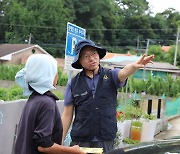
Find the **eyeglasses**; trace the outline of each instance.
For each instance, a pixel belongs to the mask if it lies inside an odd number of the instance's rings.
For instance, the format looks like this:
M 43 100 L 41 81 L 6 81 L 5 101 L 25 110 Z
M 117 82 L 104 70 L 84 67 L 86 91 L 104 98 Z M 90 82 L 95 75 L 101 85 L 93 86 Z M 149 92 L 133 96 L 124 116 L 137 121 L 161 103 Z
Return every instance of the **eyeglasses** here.
M 92 53 L 90 54 L 82 54 L 81 57 L 82 59 L 89 60 L 90 57 L 96 58 L 98 54 L 98 52 L 96 51 L 92 51 Z

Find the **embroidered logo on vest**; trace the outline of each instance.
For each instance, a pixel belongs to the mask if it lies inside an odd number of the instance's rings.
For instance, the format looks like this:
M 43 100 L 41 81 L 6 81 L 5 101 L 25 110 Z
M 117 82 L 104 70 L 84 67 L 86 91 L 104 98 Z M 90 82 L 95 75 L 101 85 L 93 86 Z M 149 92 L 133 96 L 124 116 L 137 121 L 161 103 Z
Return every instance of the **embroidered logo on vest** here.
M 87 95 L 89 93 L 86 91 L 81 94 L 74 94 L 73 96 L 75 97 Z
M 108 80 L 108 76 L 105 74 L 103 78 L 104 80 Z

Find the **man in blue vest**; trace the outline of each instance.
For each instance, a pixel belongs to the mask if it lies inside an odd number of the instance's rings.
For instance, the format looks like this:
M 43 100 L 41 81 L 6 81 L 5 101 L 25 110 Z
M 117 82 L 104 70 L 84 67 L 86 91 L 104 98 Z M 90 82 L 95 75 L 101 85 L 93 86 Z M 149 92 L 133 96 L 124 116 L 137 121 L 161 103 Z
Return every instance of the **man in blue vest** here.
M 123 69 L 107 69 L 100 66 L 100 61 L 106 54 L 106 49 L 96 46 L 93 41 L 85 39 L 77 43 L 74 50 L 76 54 L 75 58 L 71 66 L 76 69 L 82 69 L 82 71 L 75 76 L 75 77 L 68 81 L 66 88 L 64 103 L 65 104 L 64 111 L 62 115 L 63 129 L 63 140 L 67 133 L 72 121 L 73 121 L 71 133 L 70 132 L 72 141 L 70 145 L 78 145 L 82 147 L 103 148 L 103 153 L 113 150 L 114 139 L 115 139 L 117 130 L 116 117 L 117 95 L 117 90 L 125 85 L 128 77 L 134 73 L 140 68 L 143 68 L 147 63 L 151 63 L 154 58 L 154 55 L 149 56 L 143 55 L 138 61 L 131 64 L 126 65 Z

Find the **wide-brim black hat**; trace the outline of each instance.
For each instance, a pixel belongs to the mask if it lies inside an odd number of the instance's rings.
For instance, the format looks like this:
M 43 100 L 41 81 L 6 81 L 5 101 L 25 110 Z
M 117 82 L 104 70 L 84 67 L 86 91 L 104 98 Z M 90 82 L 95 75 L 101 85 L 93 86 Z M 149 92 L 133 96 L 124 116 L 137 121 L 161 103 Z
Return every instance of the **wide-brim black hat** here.
M 82 69 L 82 66 L 79 62 L 79 56 L 82 50 L 85 46 L 90 46 L 96 48 L 98 52 L 100 59 L 102 59 L 106 54 L 106 49 L 96 46 L 94 42 L 90 40 L 85 39 L 80 41 L 75 45 L 74 51 L 75 53 L 76 54 L 72 64 L 71 64 L 73 68 L 78 69 Z

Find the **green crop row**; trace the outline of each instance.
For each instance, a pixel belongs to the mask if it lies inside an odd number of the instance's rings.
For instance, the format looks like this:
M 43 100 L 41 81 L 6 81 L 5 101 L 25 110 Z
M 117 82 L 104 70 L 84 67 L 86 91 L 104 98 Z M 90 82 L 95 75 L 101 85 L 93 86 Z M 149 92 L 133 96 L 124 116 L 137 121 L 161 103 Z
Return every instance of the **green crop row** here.
M 20 87 L 16 85 L 17 86 L 14 86 L 10 88 L 4 88 L 0 87 L 0 100 L 7 101 L 22 99 L 27 99 L 28 97 L 23 95 L 23 89 Z M 61 100 L 65 99 L 64 98 L 63 94 L 58 91 L 53 91 L 54 94 Z
M 135 92 L 140 93 L 144 92 L 147 94 L 159 96 L 162 96 L 163 94 L 168 97 L 179 97 L 180 95 L 180 78 L 174 79 L 169 75 L 165 78 L 163 78 L 159 76 L 153 77 L 155 76 L 150 75 L 148 79 L 144 80 L 142 79 L 138 79 L 131 77 L 128 80 L 128 85 L 127 92 L 131 93 Z M 16 74 L 23 66 L 24 65 L 0 65 L 0 80 L 10 80 L 14 81 L 14 78 Z M 63 70 L 59 68 L 58 71 L 59 78 L 58 79 L 58 86 L 64 86 L 67 84 L 68 78 L 67 74 L 63 73 Z M 121 92 L 125 92 L 126 91 L 126 87 L 125 87 L 120 90 Z
M 151 75 L 150 75 L 148 79 L 144 80 L 140 79 L 136 79 L 132 77 L 129 78 L 128 83 L 128 92 L 131 93 L 135 92 L 141 94 L 142 92 L 146 92 L 144 93 L 157 96 L 161 96 L 164 95 L 168 97 L 179 97 L 180 95 L 180 78 L 174 79 L 169 75 L 165 78 L 163 78 L 159 76 L 155 77 Z M 125 89 L 124 87 L 121 91 L 121 92 L 125 91 Z
M 21 65 L 14 65 L 10 64 L 6 65 L 8 64 L 2 64 L 4 65 L 0 65 L 0 80 L 9 80 L 13 81 L 15 80 L 15 76 L 18 71 L 25 66 Z M 58 77 L 59 75 L 58 81 L 58 85 L 61 86 L 65 86 L 67 82 L 68 78 L 67 74 L 64 74 L 62 70 L 63 69 L 58 68 Z

